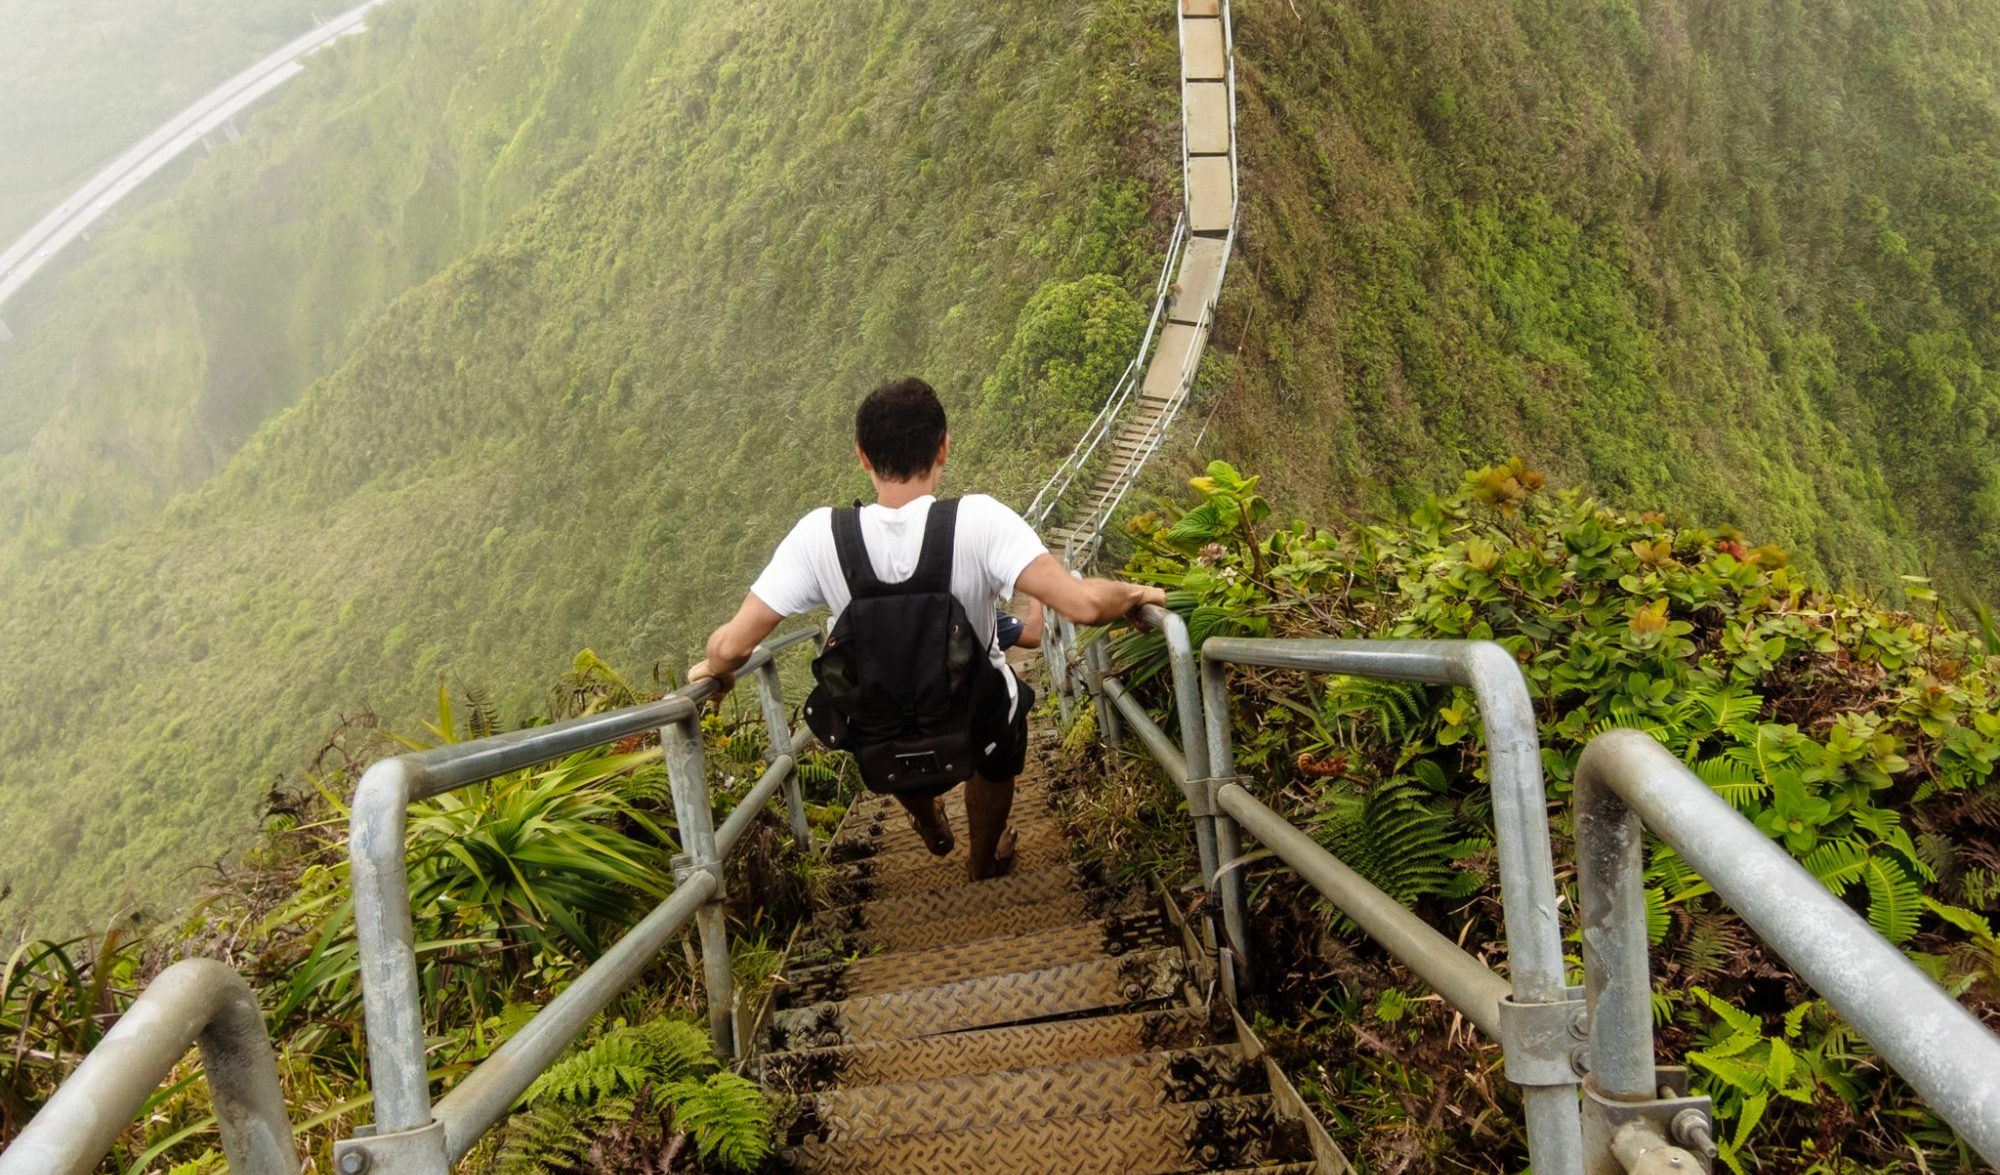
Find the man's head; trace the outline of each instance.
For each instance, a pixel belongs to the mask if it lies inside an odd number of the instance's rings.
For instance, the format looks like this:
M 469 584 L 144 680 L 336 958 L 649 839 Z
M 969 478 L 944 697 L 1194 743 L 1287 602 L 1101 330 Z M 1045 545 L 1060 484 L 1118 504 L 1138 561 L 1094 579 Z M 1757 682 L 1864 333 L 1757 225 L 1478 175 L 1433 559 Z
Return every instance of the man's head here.
M 878 386 L 863 400 L 856 413 L 856 445 L 865 466 L 878 481 L 901 483 L 928 477 L 944 462 L 948 447 L 946 414 L 934 390 L 922 379 L 908 378 Z

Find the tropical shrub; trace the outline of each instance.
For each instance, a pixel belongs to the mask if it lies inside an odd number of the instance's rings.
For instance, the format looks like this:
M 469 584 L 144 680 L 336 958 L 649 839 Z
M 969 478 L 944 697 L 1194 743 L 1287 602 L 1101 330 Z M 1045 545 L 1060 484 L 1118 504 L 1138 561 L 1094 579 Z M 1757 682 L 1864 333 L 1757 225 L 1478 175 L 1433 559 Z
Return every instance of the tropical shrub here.
M 1790 570 L 1784 551 L 1670 515 L 1614 511 L 1573 491 L 1552 491 L 1518 460 L 1482 469 L 1394 524 L 1272 527 L 1256 481 L 1217 461 L 1193 484 L 1196 500 L 1133 519 L 1130 577 L 1164 585 L 1197 642 L 1210 635 L 1489 638 L 1515 655 L 1536 699 L 1559 861 L 1570 858 L 1565 806 L 1578 753 L 1593 735 L 1615 725 L 1647 730 L 1950 990 L 1991 1021 L 2000 1010 L 1990 910 L 2000 875 L 2000 792 L 1991 781 L 2000 753 L 2000 652 L 1952 621 L 1920 578 L 1904 582 L 1921 615 L 1822 590 Z M 1922 1154 L 1933 1171 L 1970 1161 L 1885 1069 L 1764 949 L 1669 848 L 1655 844 L 1647 867 L 1658 1004 L 1668 1053 L 1685 1052 L 1724 1117 L 1725 1161 L 1735 1170 L 1860 1170 Z M 1469 692 L 1257 671 L 1234 675 L 1237 759 L 1293 818 L 1384 889 L 1448 925 L 1469 919 L 1465 940 L 1499 959 L 1491 831 L 1476 703 Z M 1360 943 L 1266 944 L 1305 963 L 1280 981 L 1301 1002 L 1330 976 L 1370 989 L 1385 983 L 1347 967 Z M 1120 637 L 1115 651 L 1135 681 L 1159 673 L 1164 651 L 1156 633 Z M 1271 935 L 1324 936 L 1326 921 L 1266 908 Z M 1304 900 L 1277 874 L 1261 892 L 1267 907 Z
M 22 942 L 0 964 L 0 1145 L 6 1145 L 160 968 L 197 954 L 231 963 L 254 984 L 278 1050 L 281 1077 L 305 1153 L 324 1169 L 333 1139 L 349 1136 L 368 1105 L 346 836 L 351 788 L 375 756 L 501 732 L 497 710 L 476 690 L 457 701 L 443 690 L 421 739 L 382 734 L 372 717 L 350 720 L 327 741 L 297 790 L 272 794 L 266 837 L 232 864 L 220 883 L 179 920 L 93 941 Z M 433 1076 L 448 1086 L 496 1049 L 671 889 L 672 801 L 655 737 L 592 749 L 412 806 L 407 850 L 420 989 Z M 525 1097 L 514 1122 L 471 1157 L 483 1169 L 548 1172 L 749 1170 L 764 1158 L 771 1113 L 755 1083 L 720 1070 L 704 1032 L 685 1022 L 701 1001 L 691 959 L 670 950 Z M 220 1172 L 213 1109 L 196 1054 L 188 1056 L 122 1140 L 111 1161 L 117 1171 Z M 785 884 L 793 858 L 767 856 L 732 876 L 747 905 L 731 908 L 739 983 L 747 995 L 769 979 L 790 926 L 773 921 L 758 897 Z M 766 745 L 758 707 L 749 703 L 703 719 L 711 788 L 721 809 L 764 772 Z M 560 717 L 640 700 L 610 667 L 585 650 L 548 696 Z M 807 755 L 800 777 L 827 822 L 850 782 L 828 755 Z

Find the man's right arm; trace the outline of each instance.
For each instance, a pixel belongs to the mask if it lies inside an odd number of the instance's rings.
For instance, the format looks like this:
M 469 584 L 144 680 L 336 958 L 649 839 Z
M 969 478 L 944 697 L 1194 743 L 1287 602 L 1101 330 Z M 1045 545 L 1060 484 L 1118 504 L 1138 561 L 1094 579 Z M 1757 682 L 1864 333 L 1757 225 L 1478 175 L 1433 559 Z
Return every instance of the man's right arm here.
M 1089 625 L 1104 624 L 1135 613 L 1145 605 L 1165 606 L 1166 593 L 1160 588 L 1098 578 L 1075 579 L 1051 554 L 1043 553 L 1019 574 L 1016 589 L 1046 603 L 1073 623 Z

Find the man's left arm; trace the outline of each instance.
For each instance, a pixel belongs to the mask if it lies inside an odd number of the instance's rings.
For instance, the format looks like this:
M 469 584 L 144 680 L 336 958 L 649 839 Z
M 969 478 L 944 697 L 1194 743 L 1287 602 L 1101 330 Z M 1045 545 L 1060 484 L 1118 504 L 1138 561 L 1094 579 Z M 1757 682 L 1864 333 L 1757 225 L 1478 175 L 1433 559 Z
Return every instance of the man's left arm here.
M 716 678 L 726 690 L 733 685 L 734 677 L 758 647 L 775 629 L 784 617 L 753 593 L 748 593 L 735 616 L 714 631 L 708 639 L 705 659 L 688 671 L 689 684 L 708 678 Z

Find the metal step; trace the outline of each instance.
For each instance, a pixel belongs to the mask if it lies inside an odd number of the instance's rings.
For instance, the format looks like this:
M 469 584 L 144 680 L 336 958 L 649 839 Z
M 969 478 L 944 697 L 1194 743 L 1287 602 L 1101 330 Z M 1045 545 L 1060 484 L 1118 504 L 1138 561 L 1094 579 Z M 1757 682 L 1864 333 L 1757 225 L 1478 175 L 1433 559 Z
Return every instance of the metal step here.
M 774 1051 L 923 1036 L 1039 1020 L 1106 1009 L 1126 1010 L 1179 995 L 1186 978 L 1185 962 L 1177 948 L 1142 952 L 1120 958 L 1087 961 L 860 997 L 774 1012 L 769 1023 L 768 1047 Z
M 1000 1170 L 1016 1175 L 1170 1175 L 1175 1172 L 1261 1165 L 1268 1160 L 1300 1157 L 1275 1138 L 1277 1121 L 1268 1096 L 1158 1106 L 1127 1113 L 1096 1114 L 991 1127 L 787 1147 L 778 1154 L 779 1169 L 821 1175 L 890 1171 L 924 1172 L 928 1175 L 986 1175 Z
M 890 847 L 877 844 L 874 838 L 842 843 L 830 860 L 845 871 L 874 876 L 878 876 L 927 867 L 941 860 L 922 846 Z M 1051 823 L 1039 822 L 1025 826 L 1015 825 L 1018 849 L 1067 845 L 1067 839 L 1060 828 Z
M 958 942 L 968 942 L 1087 921 L 1112 913 L 1135 913 L 1152 905 L 1142 889 L 1129 888 L 1117 890 L 1070 889 L 1047 899 L 991 908 L 969 906 L 948 914 L 927 909 L 903 918 L 867 905 L 850 906 L 823 913 L 814 920 L 815 934 L 800 947 L 801 956 L 850 955 L 871 951 L 907 951 Z
M 835 843 L 836 859 L 854 854 L 871 846 L 875 853 L 909 851 L 929 852 L 923 840 L 900 813 L 877 818 L 863 818 L 851 828 L 844 828 Z M 1018 808 L 1010 825 L 1024 836 L 1030 831 L 1059 833 L 1059 828 L 1053 815 L 1045 811 L 1025 811 Z M 963 814 L 947 814 L 961 852 L 970 834 Z
M 1059 965 L 1064 963 L 1113 958 L 1172 945 L 1172 935 L 1163 915 L 1156 910 L 969 942 L 957 942 L 919 950 L 877 955 L 789 972 L 774 997 L 779 1009 Z
M 1162 1105 L 1259 1095 L 1268 1089 L 1263 1063 L 1247 1060 L 1232 1045 L 1084 1060 L 1063 1064 L 828 1091 L 803 1097 L 787 1135 L 788 1143 L 839 1142 L 920 1133 L 981 1129 L 1013 1123 L 1134 1112 Z
M 1068 865 L 1021 870 L 1002 878 L 971 882 L 947 888 L 884 898 L 861 905 L 847 906 L 815 916 L 815 937 L 864 928 L 883 929 L 912 922 L 929 922 L 977 911 L 993 911 L 1006 907 L 1046 902 L 1076 891 L 1091 888 L 1091 879 Z
M 968 853 L 962 840 L 958 849 L 944 858 L 932 857 L 926 851 L 920 859 L 910 854 L 889 854 L 891 868 L 881 869 L 876 864 L 884 858 L 861 861 L 834 871 L 820 882 L 820 893 L 825 902 L 846 905 L 964 885 L 968 883 Z M 1058 840 L 1053 843 L 1016 844 L 1014 869 L 1025 871 L 1062 866 L 1070 860 L 1069 848 Z
M 759 1062 L 762 1080 L 768 1089 L 804 1093 L 835 1087 L 899 1083 L 1002 1070 L 1043 1066 L 1166 1049 L 1187 1049 L 1216 1043 L 1219 1038 L 1203 1009 L 1172 1008 L 1162 1010 L 1029 1024 L 901 1040 L 763 1054 Z

